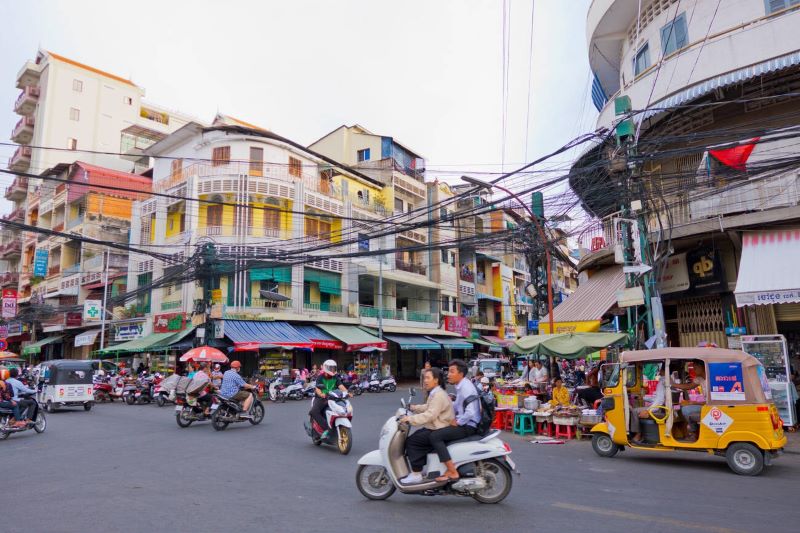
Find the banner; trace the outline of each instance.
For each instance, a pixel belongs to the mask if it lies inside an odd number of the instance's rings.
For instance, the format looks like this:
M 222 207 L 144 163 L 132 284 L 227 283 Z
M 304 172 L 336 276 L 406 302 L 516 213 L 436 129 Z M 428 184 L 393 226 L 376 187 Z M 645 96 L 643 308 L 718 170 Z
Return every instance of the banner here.
M 444 316 L 444 322 L 445 330 L 457 333 L 463 337 L 470 337 L 470 329 L 468 320 L 466 317 L 454 316 Z
M 168 314 L 162 314 L 154 316 L 153 321 L 153 333 L 159 333 L 178 332 L 184 330 L 186 323 L 186 315 L 183 313 L 170 313 Z
M 17 307 L 17 292 L 13 289 L 4 289 L 2 292 L 2 319 L 8 319 L 16 317 Z
M 743 380 L 742 363 L 709 363 L 709 376 L 710 400 L 735 401 L 744 401 L 746 397 L 743 385 Z
M 34 259 L 33 277 L 46 277 L 47 273 L 49 257 L 49 249 L 36 249 Z

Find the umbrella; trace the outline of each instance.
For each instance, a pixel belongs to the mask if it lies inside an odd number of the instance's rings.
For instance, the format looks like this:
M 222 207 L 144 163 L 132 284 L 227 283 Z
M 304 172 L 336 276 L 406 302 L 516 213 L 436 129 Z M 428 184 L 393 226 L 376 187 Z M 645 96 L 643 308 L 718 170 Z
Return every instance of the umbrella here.
M 208 346 L 201 346 L 192 349 L 185 353 L 180 359 L 181 362 L 187 362 L 191 361 L 196 362 L 205 362 L 226 363 L 229 361 L 228 357 L 219 350 Z
M 23 360 L 25 359 L 21 359 L 18 354 L 6 351 L 0 351 L 0 361 L 5 360 L 25 361 Z
M 627 342 L 628 336 L 624 333 L 602 333 L 594 332 L 590 333 L 576 332 L 576 333 L 536 335 L 521 337 L 508 348 L 515 353 L 521 354 L 553 356 L 568 359 L 575 359 L 584 357 L 588 354 L 617 343 Z

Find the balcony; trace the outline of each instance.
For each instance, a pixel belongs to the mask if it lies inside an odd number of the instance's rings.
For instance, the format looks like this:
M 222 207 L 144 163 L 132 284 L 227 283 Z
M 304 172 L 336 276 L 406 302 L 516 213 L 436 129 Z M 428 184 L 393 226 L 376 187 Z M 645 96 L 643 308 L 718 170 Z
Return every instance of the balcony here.
M 258 298 L 251 298 L 249 307 L 254 308 L 278 309 L 287 310 L 292 310 L 293 308 L 292 300 L 279 301 L 275 301 Z
M 403 309 L 388 309 L 390 308 L 379 309 L 372 306 L 363 305 L 359 305 L 359 316 L 365 318 L 373 318 L 377 319 L 379 316 L 384 320 L 388 320 L 407 321 L 423 323 L 434 323 L 438 325 L 439 318 L 437 314 L 428 313 Z
M 222 235 L 222 226 L 207 226 L 198 229 L 198 234 L 202 236 L 218 236 Z
M 77 264 L 74 264 L 64 268 L 63 271 L 64 275 L 70 275 L 78 273 L 81 271 L 81 267 L 80 263 L 75 263 Z
M 24 222 L 25 216 L 25 208 L 18 208 L 7 214 L 2 216 L 2 220 L 9 222 Z
M 308 312 L 315 313 L 344 314 L 343 306 L 339 304 L 334 304 L 318 302 L 307 302 L 303 304 L 303 309 Z
M 16 87 L 19 89 L 23 89 L 30 86 L 38 85 L 42 66 L 32 61 L 27 61 L 18 72 L 16 79 Z
M 0 287 L 16 286 L 19 280 L 19 274 L 16 272 L 7 272 L 0 275 Z
M 407 262 L 397 259 L 395 263 L 396 263 L 396 268 L 399 270 L 416 274 L 423 275 L 423 276 L 427 274 L 427 269 L 424 265 Z
M 19 146 L 17 149 L 9 160 L 8 167 L 11 171 L 26 172 L 30 166 L 32 153 L 32 149 L 27 146 Z
M 27 193 L 28 181 L 26 177 L 17 176 L 11 184 L 5 189 L 5 198 L 11 201 L 16 201 L 24 199 Z
M 24 116 L 31 115 L 35 110 L 39 99 L 40 91 L 39 87 L 33 86 L 29 86 L 24 88 L 18 97 L 15 103 L 14 108 L 15 113 Z
M 60 265 L 55 265 L 48 268 L 48 277 L 55 276 L 61 273 L 61 269 Z
M 21 250 L 22 246 L 20 240 L 14 240 L 3 244 L 5 245 L 0 245 L 0 258 L 7 259 L 16 257 L 18 258 L 21 254 Z
M 68 231 L 74 229 L 79 226 L 84 222 L 84 218 L 82 217 L 75 217 L 77 218 L 70 219 L 67 221 L 66 228 Z
M 53 231 L 58 232 L 63 232 L 65 228 L 65 224 L 63 220 L 59 222 L 54 224 L 52 228 Z
M 29 144 L 32 139 L 35 120 L 33 116 L 25 116 L 19 120 L 12 131 L 11 140 L 19 144 Z

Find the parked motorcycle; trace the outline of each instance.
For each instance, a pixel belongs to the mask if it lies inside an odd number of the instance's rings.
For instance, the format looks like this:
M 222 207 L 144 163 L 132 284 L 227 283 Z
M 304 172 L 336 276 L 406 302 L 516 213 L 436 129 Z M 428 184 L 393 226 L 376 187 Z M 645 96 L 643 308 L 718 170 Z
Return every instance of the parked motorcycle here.
M 97 403 L 104 403 L 113 401 L 112 395 L 113 391 L 113 387 L 111 383 L 111 378 L 106 376 L 106 377 L 95 375 L 93 378 L 93 391 L 94 401 Z
M 284 403 L 287 397 L 286 390 L 286 386 L 283 382 L 280 376 L 272 379 L 269 383 L 268 391 L 269 391 L 267 396 L 271 401 L 276 402 Z
M 392 376 L 381 378 L 380 383 L 381 390 L 386 390 L 390 392 L 395 392 L 397 388 L 397 384 L 395 378 Z
M 428 454 L 427 463 L 422 472 L 423 476 L 420 484 L 403 484 L 398 481 L 410 473 L 409 464 L 404 454 L 405 442 L 409 432 L 409 425 L 399 423 L 399 418 L 410 414 L 406 401 L 401 399 L 402 408 L 384 424 L 379 437 L 379 448 L 359 458 L 356 476 L 356 483 L 359 490 L 367 499 L 382 500 L 389 498 L 397 489 L 406 494 L 468 496 L 482 503 L 497 503 L 505 499 L 512 487 L 512 472 L 516 472 L 515 463 L 510 459 L 511 447 L 498 438 L 500 431 L 494 431 L 485 436 L 477 435 L 448 443 L 448 449 L 461 477 L 454 481 L 435 481 L 446 469 L 435 453 Z M 411 388 L 409 402 L 416 392 Z
M 347 394 L 340 390 L 333 390 L 327 396 L 328 404 L 324 413 L 330 430 L 326 439 L 321 439 L 324 431 L 311 416 L 305 424 L 306 431 L 316 446 L 323 443 L 336 446 L 342 455 L 346 455 L 350 452 L 352 445 L 352 424 L 353 410 Z
M 44 409 L 38 405 L 36 414 L 32 421 L 28 422 L 25 426 L 19 427 L 14 426 L 11 422 L 13 415 L 12 409 L 0 408 L 0 440 L 4 440 L 9 437 L 12 433 L 20 433 L 32 429 L 37 433 L 42 433 L 46 430 L 47 423 Z M 20 398 L 34 399 L 35 394 L 20 394 Z
M 378 372 L 374 372 L 369 376 L 368 387 L 368 392 L 375 392 L 379 393 L 383 390 L 381 386 L 381 378 Z
M 130 405 L 146 403 L 148 404 L 152 402 L 151 381 L 147 378 L 139 378 L 134 381 L 127 382 L 123 390 L 123 398 L 126 404 Z
M 233 400 L 224 398 L 220 396 L 215 396 L 220 403 L 219 408 L 214 411 L 212 415 L 212 427 L 217 431 L 222 431 L 231 423 L 235 423 L 247 421 L 254 425 L 260 424 L 264 417 L 265 413 L 264 407 L 254 391 L 249 391 L 253 397 L 253 401 L 248 412 L 245 413 L 238 403 Z M 249 414 L 249 417 L 243 417 L 242 414 Z
M 283 392 L 286 398 L 296 400 L 302 400 L 305 396 L 306 388 L 303 381 L 298 380 L 286 386 Z
M 195 401 L 190 404 L 186 393 L 177 393 L 175 400 L 175 409 L 176 421 L 179 427 L 183 428 L 187 428 L 194 422 L 198 422 L 210 420 L 219 406 L 214 396 L 214 401 L 212 402 L 210 414 L 207 417 L 204 412 L 204 408 Z
M 304 396 L 307 398 L 311 398 L 315 395 L 316 385 L 316 381 L 310 381 L 305 387 L 304 392 Z

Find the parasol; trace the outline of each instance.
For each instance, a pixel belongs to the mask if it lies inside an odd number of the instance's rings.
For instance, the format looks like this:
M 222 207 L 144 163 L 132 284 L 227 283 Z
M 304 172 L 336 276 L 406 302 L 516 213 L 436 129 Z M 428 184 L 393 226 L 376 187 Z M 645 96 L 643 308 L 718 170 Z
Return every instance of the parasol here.
M 180 362 L 204 362 L 227 363 L 229 361 L 228 357 L 219 350 L 215 348 L 207 346 L 200 346 L 190 350 L 180 357 Z

